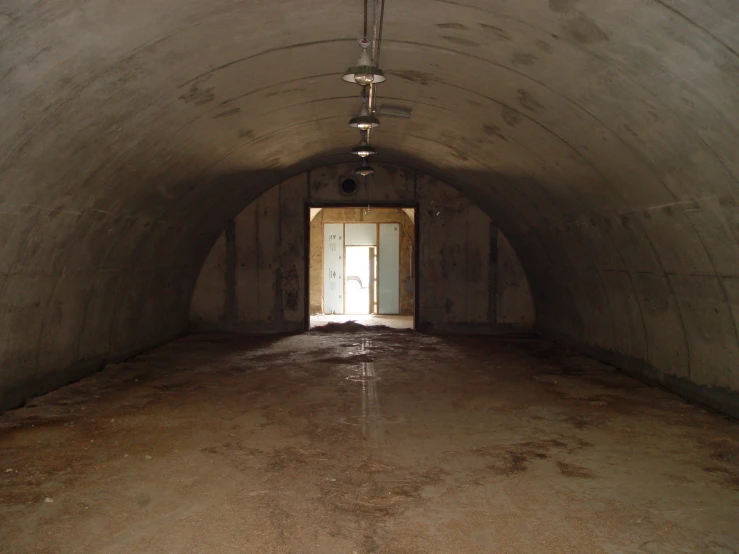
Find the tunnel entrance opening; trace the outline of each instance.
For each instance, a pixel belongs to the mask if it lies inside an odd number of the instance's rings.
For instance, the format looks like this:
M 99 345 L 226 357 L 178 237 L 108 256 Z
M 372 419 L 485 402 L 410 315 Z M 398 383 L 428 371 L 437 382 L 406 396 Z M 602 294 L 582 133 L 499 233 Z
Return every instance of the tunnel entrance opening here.
M 385 325 L 396 328 L 414 328 L 416 313 L 416 255 L 417 251 L 416 212 L 415 207 L 361 206 L 323 206 L 310 208 L 308 289 L 309 293 L 309 327 L 321 326 L 328 323 L 353 321 L 368 325 Z

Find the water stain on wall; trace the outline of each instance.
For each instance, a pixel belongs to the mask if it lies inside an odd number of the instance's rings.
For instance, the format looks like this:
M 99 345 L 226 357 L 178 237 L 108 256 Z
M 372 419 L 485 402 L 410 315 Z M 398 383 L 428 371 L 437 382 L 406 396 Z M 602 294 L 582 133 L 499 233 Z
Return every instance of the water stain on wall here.
M 554 12 L 561 13 L 567 13 L 571 11 L 577 4 L 580 0 L 549 0 L 549 9 Z
M 492 34 L 496 36 L 505 40 L 511 40 L 510 35 L 506 31 L 499 27 L 492 25 L 481 23 L 480 25 L 485 32 Z
M 537 58 L 533 53 L 529 53 L 517 52 L 519 53 L 514 53 L 511 59 L 511 63 L 516 66 L 529 66 L 533 65 Z
M 282 282 L 284 305 L 286 309 L 293 311 L 298 311 L 298 302 L 300 294 L 300 283 L 297 270 L 294 264 L 285 271 L 282 277 Z
M 240 108 L 236 107 L 219 113 L 213 116 L 213 119 L 218 119 L 230 117 L 236 115 L 240 112 Z
M 538 40 L 535 44 L 536 48 L 543 52 L 550 54 L 552 53 L 552 48 L 550 44 L 545 41 L 541 40 Z
M 401 79 L 416 83 L 416 84 L 427 85 L 433 76 L 429 73 L 413 70 L 396 70 L 386 72 L 391 75 L 395 76 Z
M 507 141 L 507 138 L 504 136 L 500 127 L 496 125 L 490 124 L 483 124 L 483 131 L 489 136 L 496 137 Z
M 444 29 L 458 30 L 463 31 L 468 30 L 468 27 L 462 24 L 458 23 L 439 23 L 441 24 L 436 24 L 437 27 Z
M 459 45 L 476 47 L 481 46 L 477 42 L 467 39 L 459 37 L 453 36 L 445 36 L 440 37 L 445 40 Z
M 504 104 L 501 108 L 501 115 L 504 121 L 511 127 L 516 127 L 520 123 L 521 119 L 521 115 L 516 110 Z
M 543 107 L 542 105 L 531 93 L 524 89 L 518 89 L 518 101 L 520 106 L 530 111 L 535 112 L 540 111 Z
M 609 40 L 608 36 L 593 20 L 579 12 L 575 17 L 566 21 L 562 25 L 562 33 L 564 38 L 576 43 L 583 44 L 593 44 Z
M 200 106 L 212 102 L 215 98 L 214 92 L 215 87 L 211 87 L 206 89 L 202 89 L 197 85 L 192 85 L 188 92 L 178 98 L 182 100 L 186 103 L 195 105 L 196 106 Z

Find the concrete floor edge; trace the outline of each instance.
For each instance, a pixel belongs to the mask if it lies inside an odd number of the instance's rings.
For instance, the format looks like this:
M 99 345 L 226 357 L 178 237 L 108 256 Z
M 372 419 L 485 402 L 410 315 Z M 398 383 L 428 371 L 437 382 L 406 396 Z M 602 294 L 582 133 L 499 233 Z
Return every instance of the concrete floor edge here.
M 540 336 L 538 331 L 529 327 L 523 327 L 512 324 L 470 324 L 466 323 L 458 324 L 453 323 L 445 324 L 436 324 L 424 321 L 419 323 L 417 330 L 419 332 L 434 335 L 488 335 L 492 337 L 519 337 L 536 338 Z
M 0 414 L 6 411 L 21 407 L 33 399 L 52 392 L 62 387 L 76 382 L 104 369 L 107 365 L 125 362 L 147 352 L 170 343 L 189 334 L 188 330 L 184 329 L 170 335 L 139 347 L 120 352 L 110 357 L 101 357 L 79 360 L 73 364 L 61 370 L 47 372 L 40 381 L 36 373 L 22 385 L 0 396 Z
M 532 329 L 525 329 L 507 325 L 464 327 L 448 326 L 444 327 L 432 326 L 421 323 L 415 332 L 432 335 L 488 335 L 492 337 L 531 338 L 540 338 L 568 346 L 585 355 L 612 366 L 620 371 L 650 384 L 663 387 L 686 400 L 697 403 L 739 420 L 739 394 L 726 388 L 701 386 L 687 380 L 666 374 L 644 360 L 629 357 L 613 351 L 571 339 L 567 336 L 539 326 Z M 30 400 L 77 381 L 102 369 L 108 364 L 120 363 L 185 336 L 219 331 L 208 326 L 190 326 L 187 330 L 176 333 L 170 337 L 112 357 L 81 361 L 67 368 L 61 375 L 52 372 L 40 383 L 35 379 L 26 386 L 18 387 L 15 391 L 0 398 L 0 413 L 22 406 Z M 248 335 L 292 335 L 304 332 L 302 323 L 291 329 L 282 331 L 261 332 L 251 327 L 236 328 L 232 332 Z M 57 377 L 52 383 L 48 377 Z
M 704 407 L 735 419 L 739 420 L 739 394 L 727 388 L 702 386 L 686 379 L 664 373 L 645 360 L 630 357 L 611 350 L 574 340 L 567 336 L 548 329 L 542 328 L 537 326 L 536 330 L 541 338 L 570 347 L 582 354 L 609 365 L 626 374 L 654 386 L 660 386 L 677 395 L 687 401 L 699 404 Z

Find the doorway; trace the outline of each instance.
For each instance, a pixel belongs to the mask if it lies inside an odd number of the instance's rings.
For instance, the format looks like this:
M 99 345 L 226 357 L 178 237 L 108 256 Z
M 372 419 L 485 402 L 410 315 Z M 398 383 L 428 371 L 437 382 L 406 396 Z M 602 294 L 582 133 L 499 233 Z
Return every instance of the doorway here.
M 413 328 L 416 300 L 416 243 L 415 208 L 371 207 L 335 207 L 311 208 L 309 285 L 311 327 L 332 322 L 356 321 L 365 324 L 379 324 L 403 328 Z
M 344 293 L 345 299 L 344 314 L 367 315 L 377 313 L 377 303 L 376 252 L 376 248 L 372 246 L 345 246 L 345 269 Z

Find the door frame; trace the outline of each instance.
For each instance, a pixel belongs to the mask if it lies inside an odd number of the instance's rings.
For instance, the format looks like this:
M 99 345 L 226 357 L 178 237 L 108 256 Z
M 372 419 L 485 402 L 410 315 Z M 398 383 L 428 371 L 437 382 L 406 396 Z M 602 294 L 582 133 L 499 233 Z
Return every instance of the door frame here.
M 413 254 L 414 274 L 414 306 L 413 323 L 414 329 L 418 329 L 420 298 L 420 276 L 421 272 L 420 263 L 420 222 L 421 216 L 420 205 L 419 201 L 405 202 L 371 202 L 367 203 L 347 202 L 327 202 L 306 200 L 304 204 L 304 232 L 305 236 L 304 245 L 304 278 L 303 283 L 304 291 L 304 331 L 310 330 L 310 229 L 311 225 L 310 214 L 310 208 L 381 208 L 414 209 L 414 250 Z

